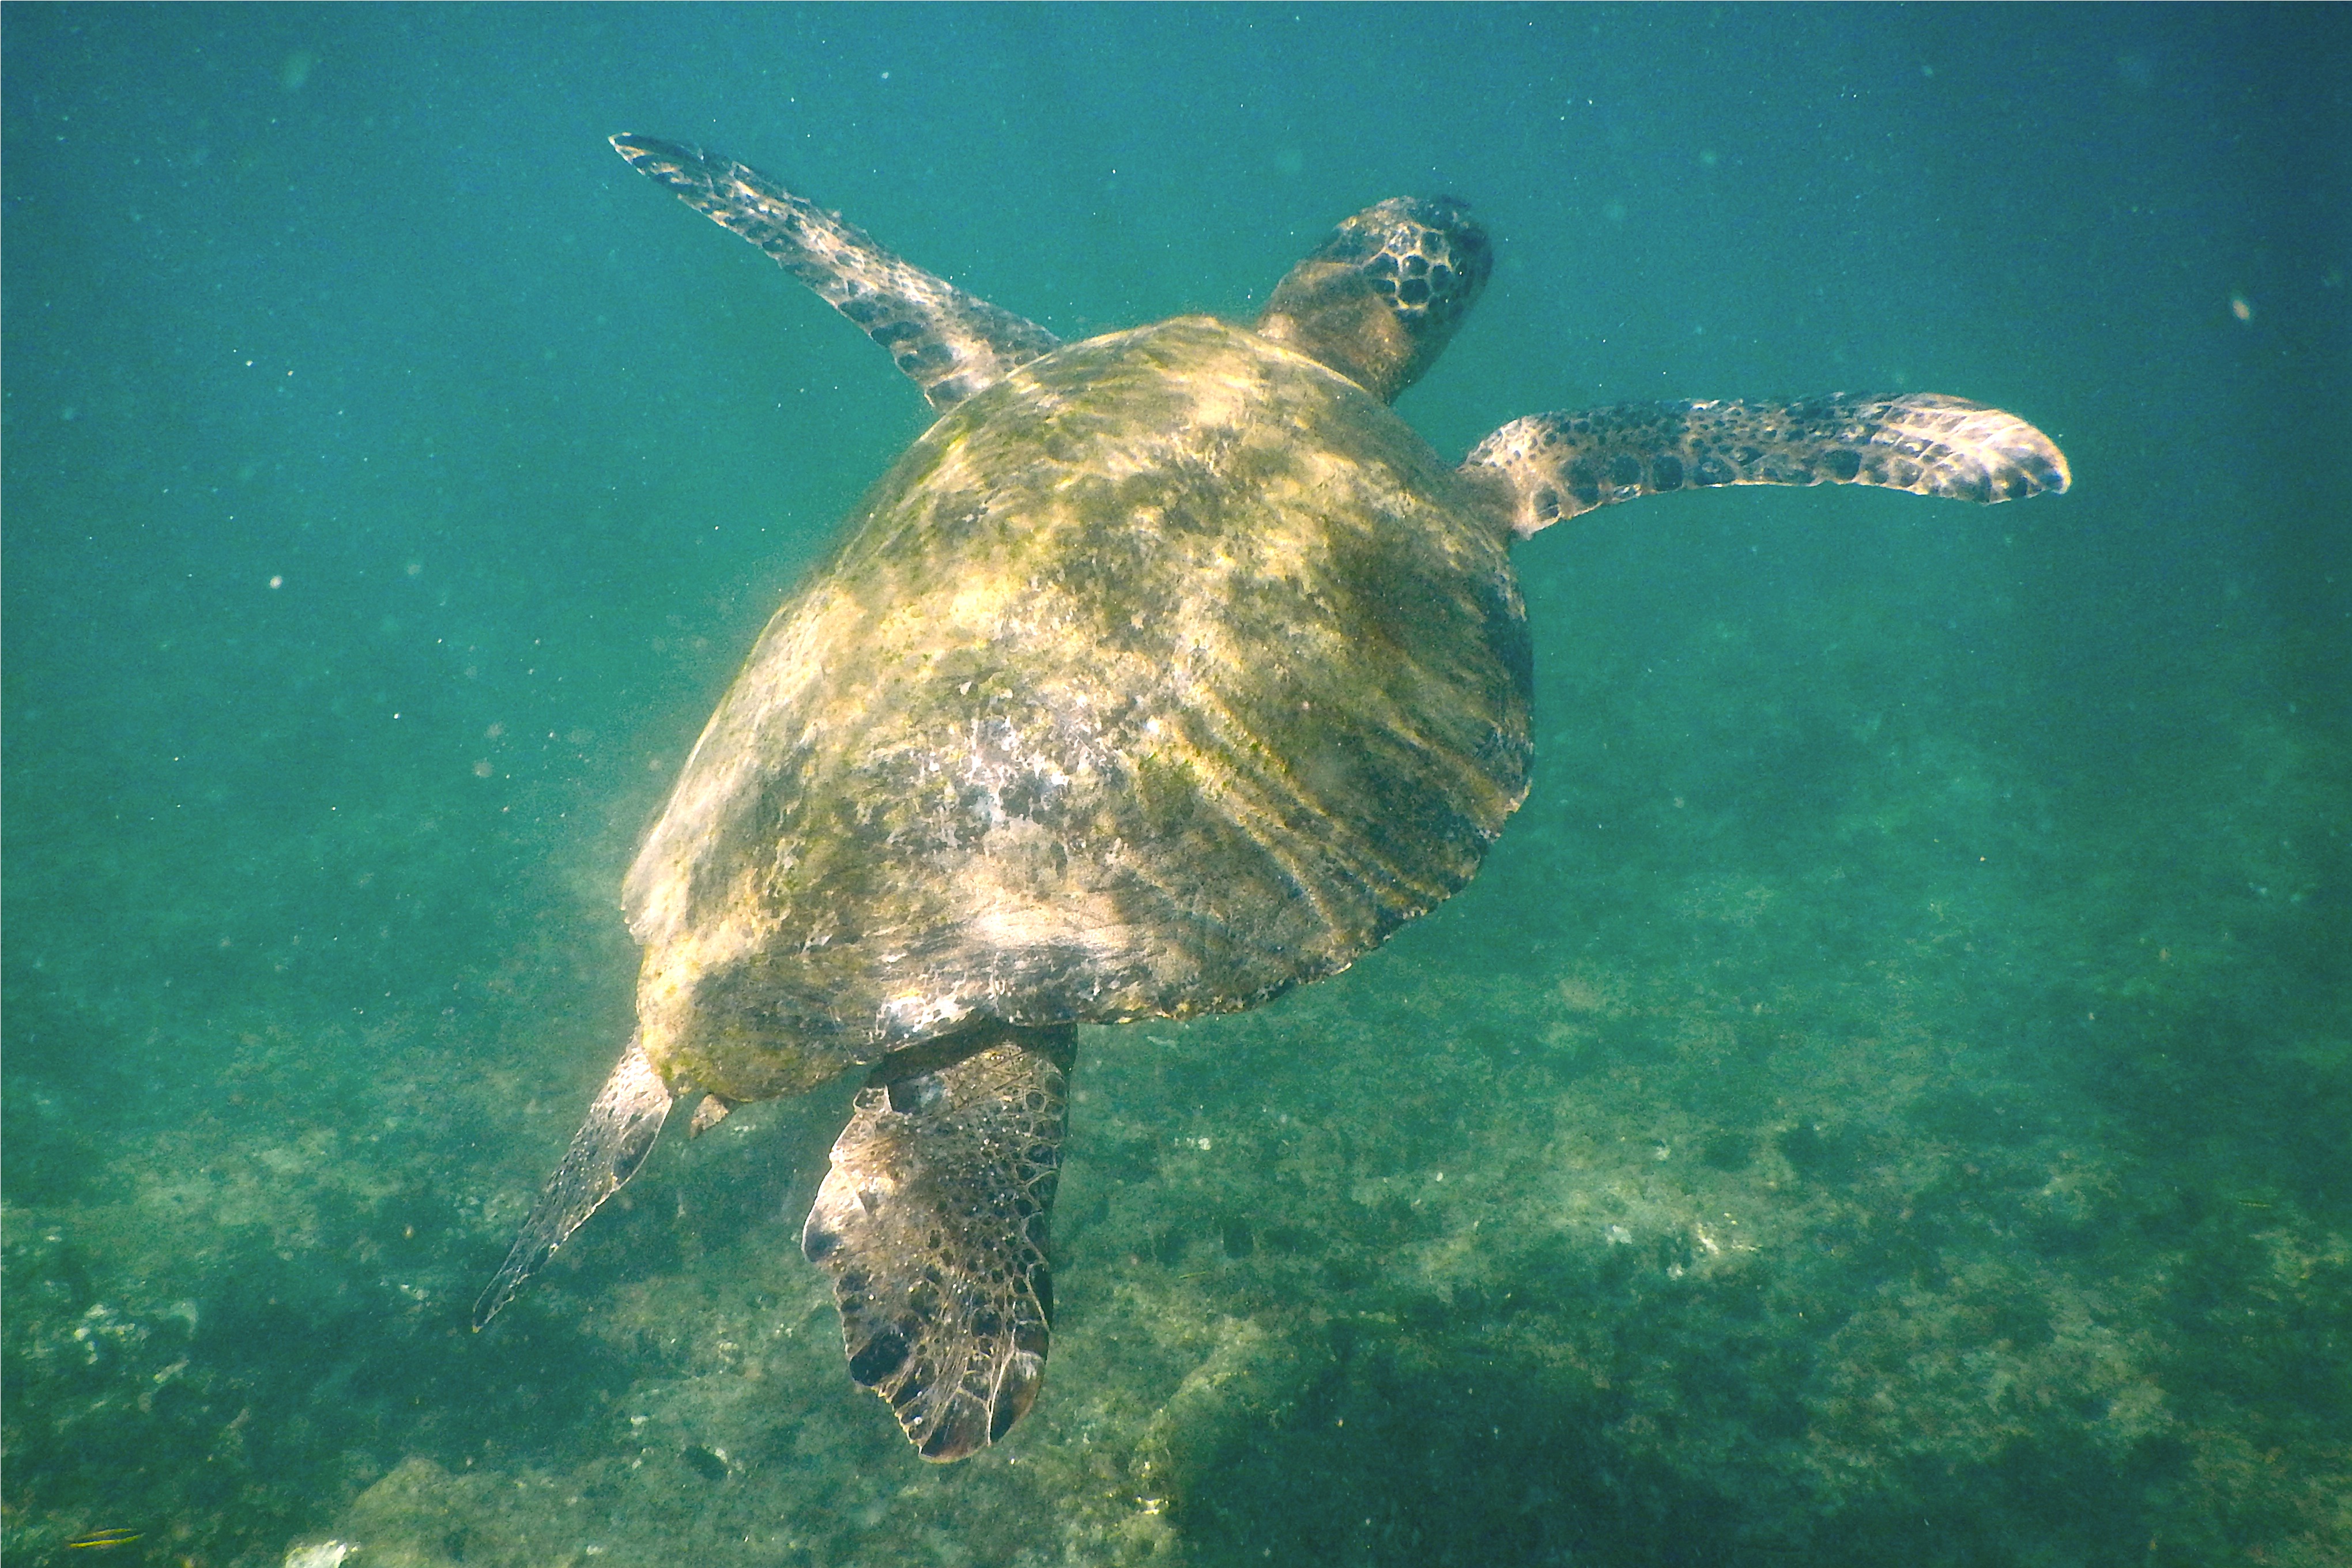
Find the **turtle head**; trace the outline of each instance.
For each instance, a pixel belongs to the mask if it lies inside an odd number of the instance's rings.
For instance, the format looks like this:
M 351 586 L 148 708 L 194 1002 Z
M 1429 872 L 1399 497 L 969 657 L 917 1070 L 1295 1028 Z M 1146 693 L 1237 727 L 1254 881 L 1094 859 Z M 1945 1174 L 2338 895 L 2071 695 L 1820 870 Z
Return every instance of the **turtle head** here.
M 1321 362 L 1388 403 L 1433 363 L 1480 293 L 1492 269 L 1492 247 L 1486 232 L 1459 200 L 1443 197 L 1385 200 L 1349 217 L 1281 280 L 1257 322 L 1259 333 Z

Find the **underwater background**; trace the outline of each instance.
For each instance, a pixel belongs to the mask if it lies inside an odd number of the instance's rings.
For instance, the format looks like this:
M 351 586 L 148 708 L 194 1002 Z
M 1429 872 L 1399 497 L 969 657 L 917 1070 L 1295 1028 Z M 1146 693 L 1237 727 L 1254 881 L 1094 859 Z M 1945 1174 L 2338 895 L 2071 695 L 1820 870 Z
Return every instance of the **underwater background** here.
M 2269 8 L 850 9 L 9 6 L 0 16 L 5 217 L 5 1549 L 13 1562 L 185 1564 L 2347 1564 L 2352 1542 L 2352 12 Z M 1055 1230 L 1058 1321 L 1045 1394 L 1009 1440 L 959 1467 L 927 1467 L 845 1372 L 829 1288 L 796 1246 L 850 1083 L 669 1141 L 486 1334 L 467 1314 L 629 1029 L 635 963 L 616 896 L 635 840 L 762 621 L 857 497 L 928 421 L 917 391 L 814 295 L 625 167 L 604 139 L 625 130 L 709 144 L 842 210 L 896 251 L 1071 339 L 1192 310 L 1244 317 L 1339 217 L 1391 194 L 1471 200 L 1501 256 L 1478 312 L 1401 411 L 1449 456 L 1518 414 L 1644 398 L 1936 389 L 2020 412 L 2068 452 L 2072 493 L 1990 510 L 1849 489 L 1686 493 L 1589 514 L 1517 552 L 1538 659 L 1536 788 L 1474 886 L 1342 976 L 1240 1017 L 1084 1032 Z

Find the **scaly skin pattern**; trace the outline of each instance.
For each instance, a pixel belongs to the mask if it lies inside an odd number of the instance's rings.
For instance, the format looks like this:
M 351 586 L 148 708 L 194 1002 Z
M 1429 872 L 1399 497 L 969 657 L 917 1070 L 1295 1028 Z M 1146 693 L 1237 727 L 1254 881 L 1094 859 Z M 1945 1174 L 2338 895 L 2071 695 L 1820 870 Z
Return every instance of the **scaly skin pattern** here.
M 2063 456 L 2047 436 L 2014 415 L 1955 397 L 1927 393 L 1902 395 L 1832 395 L 1784 403 L 1742 401 L 1660 402 L 1527 416 L 1497 429 L 1471 452 L 1464 466 L 1496 469 L 1516 489 L 1512 525 L 1520 537 L 1601 505 L 1690 488 L 1753 484 L 1859 483 L 1989 504 L 2067 489 L 2071 477 Z
M 990 1018 L 1028 1027 L 1240 1009 L 1340 968 L 1465 884 L 1527 788 L 1528 647 L 1499 486 L 1455 473 L 1393 413 L 1344 377 L 1243 329 L 1186 317 L 1057 349 L 956 406 L 915 444 L 851 519 L 838 550 L 777 613 L 706 730 L 625 882 L 625 908 L 645 955 L 638 1006 L 644 1048 L 666 1079 L 746 1100 L 799 1091 L 890 1049 Z
M 960 1458 L 1003 1436 L 1032 1405 L 1041 1387 L 1051 1333 L 1050 1214 L 1056 1187 L 1076 1031 L 1067 1026 L 1050 1030 L 976 1029 L 892 1056 L 860 1090 L 803 1233 L 803 1254 L 833 1278 L 852 1379 L 883 1395 L 924 1458 L 940 1462 Z
M 867 333 L 923 391 L 935 408 L 944 411 L 1018 364 L 1056 347 L 1057 340 L 1044 329 L 963 291 L 887 252 L 858 228 L 747 166 L 681 143 L 625 134 L 610 139 L 624 159 L 697 210 L 754 244 Z

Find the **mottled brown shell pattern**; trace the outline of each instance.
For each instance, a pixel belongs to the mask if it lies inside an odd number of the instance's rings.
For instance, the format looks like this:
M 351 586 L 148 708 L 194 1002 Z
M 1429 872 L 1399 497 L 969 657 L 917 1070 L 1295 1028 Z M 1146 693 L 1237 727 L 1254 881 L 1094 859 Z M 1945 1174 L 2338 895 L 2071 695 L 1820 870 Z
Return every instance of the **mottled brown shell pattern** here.
M 917 442 L 850 521 L 837 552 L 776 615 L 703 735 L 625 885 L 631 930 L 646 949 L 639 1020 L 646 1053 L 666 1076 L 745 1099 L 788 1092 L 978 1017 L 1035 1026 L 1239 1009 L 1341 967 L 1463 886 L 1527 788 L 1528 651 L 1506 524 L 1492 502 L 1374 397 L 1307 358 L 1209 318 L 1186 318 L 1055 350 L 959 405 Z

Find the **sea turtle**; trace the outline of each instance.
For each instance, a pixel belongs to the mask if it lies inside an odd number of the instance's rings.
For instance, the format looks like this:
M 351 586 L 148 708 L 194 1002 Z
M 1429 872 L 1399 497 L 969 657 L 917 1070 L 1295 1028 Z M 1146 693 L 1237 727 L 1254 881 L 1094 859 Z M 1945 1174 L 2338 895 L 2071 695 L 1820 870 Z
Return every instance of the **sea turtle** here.
M 1192 315 L 1071 344 L 895 258 L 857 229 L 748 167 L 685 145 L 625 134 L 612 141 L 629 163 L 769 254 L 881 343 L 940 415 L 862 503 L 834 550 L 774 615 L 703 733 L 625 881 L 627 923 L 644 951 L 635 1035 L 476 1310 L 478 1327 L 644 1160 L 677 1093 L 698 1089 L 698 1131 L 739 1101 L 803 1092 L 853 1066 L 870 1068 L 803 1232 L 803 1252 L 833 1278 L 853 1379 L 881 1393 L 924 1458 L 953 1460 L 1002 1437 L 1038 1394 L 1051 1321 L 1048 1233 L 1077 1026 L 1240 1010 L 1339 970 L 1464 886 L 1528 788 L 1530 648 L 1509 548 L 1564 517 L 1642 495 L 1724 484 L 1857 482 L 1990 503 L 2067 488 L 2066 463 L 2049 439 L 2013 415 L 1939 395 L 1832 395 L 1790 403 L 1661 402 L 1520 417 L 1448 464 L 1389 408 L 1458 329 L 1490 272 L 1489 239 L 1456 200 L 1388 199 L 1354 215 L 1283 279 L 1252 326 Z

